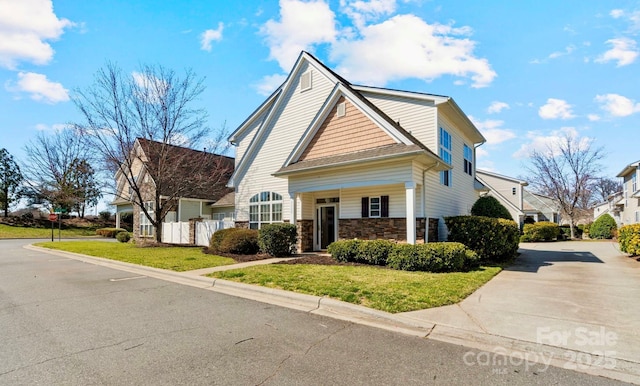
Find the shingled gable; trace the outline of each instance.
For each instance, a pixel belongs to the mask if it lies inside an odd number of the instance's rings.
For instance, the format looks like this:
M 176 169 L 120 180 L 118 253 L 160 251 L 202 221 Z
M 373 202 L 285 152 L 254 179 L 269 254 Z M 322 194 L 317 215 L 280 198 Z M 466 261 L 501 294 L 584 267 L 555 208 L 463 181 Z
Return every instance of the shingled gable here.
M 184 183 L 185 188 L 180 192 L 179 197 L 216 201 L 231 191 L 226 185 L 233 171 L 234 165 L 234 158 L 150 140 L 138 137 L 137 142 L 145 155 L 141 158 L 145 164 L 145 168 L 154 182 L 158 179 L 162 152 L 169 154 L 170 161 L 177 165 L 181 181 L 197 180 L 199 183 L 189 186 Z M 170 196 L 176 193 L 174 184 L 170 183 L 160 185 L 162 196 Z

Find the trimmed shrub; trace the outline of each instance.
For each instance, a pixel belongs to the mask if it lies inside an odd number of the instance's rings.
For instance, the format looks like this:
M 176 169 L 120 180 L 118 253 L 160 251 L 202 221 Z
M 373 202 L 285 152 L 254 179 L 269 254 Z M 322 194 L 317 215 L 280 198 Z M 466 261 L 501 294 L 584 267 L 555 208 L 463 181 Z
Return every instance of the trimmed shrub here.
M 236 230 L 234 231 L 226 233 L 218 245 L 218 251 L 224 253 L 250 255 L 257 254 L 259 250 L 258 237 L 258 231 L 250 229 L 236 228 L 232 228 Z
M 336 241 L 330 244 L 327 248 L 327 252 L 335 259 L 340 262 L 361 262 L 357 260 L 359 255 L 360 245 L 365 241 L 357 239 L 350 240 L 342 240 Z
M 477 254 L 469 249 L 463 244 L 454 242 L 436 242 L 434 243 L 412 245 L 408 244 L 399 244 L 393 247 L 387 260 L 389 267 L 399 270 L 412 271 L 443 272 L 458 271 L 475 267 L 478 263 Z
M 131 234 L 127 231 L 122 231 L 116 234 L 116 238 L 119 242 L 124 243 L 125 243 L 129 242 L 131 238 Z
M 613 217 L 606 213 L 596 219 L 593 223 L 590 228 L 589 233 L 590 238 L 595 239 L 610 239 L 614 236 L 613 232 L 617 229 L 617 225 Z
M 249 254 L 255 254 L 259 252 L 258 237 L 258 231 L 249 229 L 237 228 L 229 228 L 215 231 L 210 240 L 209 247 L 211 252 L 216 253 Z
M 117 234 L 126 230 L 122 228 L 101 228 L 96 230 L 96 234 L 104 237 L 111 238 L 115 238 Z
M 513 220 L 512 216 L 506 208 L 493 196 L 488 195 L 479 198 L 474 204 L 471 209 L 471 215 L 477 216 L 481 216 L 493 218 L 501 218 L 509 220 Z
M 262 251 L 272 256 L 278 257 L 291 255 L 295 251 L 297 240 L 297 229 L 295 225 L 286 223 L 275 223 L 271 224 L 263 225 L 259 232 L 259 246 Z
M 552 241 L 559 238 L 561 232 L 560 228 L 557 224 L 550 222 L 543 221 L 533 224 L 526 224 L 523 229 L 523 234 L 528 236 L 530 242 L 548 241 Z
M 618 240 L 620 247 L 621 251 L 629 254 L 632 256 L 636 256 L 640 255 L 640 224 L 632 224 L 630 225 L 622 226 L 618 231 Z
M 389 240 L 368 240 L 370 241 L 365 241 L 359 244 L 356 259 L 359 262 L 375 265 L 386 265 L 388 256 L 392 249 L 396 244 Z
M 477 253 L 480 261 L 487 261 L 500 262 L 509 260 L 515 257 L 518 248 L 520 233 L 519 227 L 513 220 L 491 218 L 480 216 L 455 216 L 445 218 L 445 223 L 449 230 L 448 240 L 452 242 L 458 242 L 463 244 Z

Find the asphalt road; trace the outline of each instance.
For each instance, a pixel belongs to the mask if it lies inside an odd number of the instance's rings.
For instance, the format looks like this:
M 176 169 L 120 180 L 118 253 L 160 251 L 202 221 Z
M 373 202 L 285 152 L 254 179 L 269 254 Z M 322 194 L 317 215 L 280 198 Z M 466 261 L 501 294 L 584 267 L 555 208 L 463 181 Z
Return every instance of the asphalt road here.
M 427 339 L 413 337 L 337 320 L 132 274 L 22 248 L 29 241 L 1 240 L 0 245 L 0 385 L 63 384 L 67 385 L 132 384 L 308 385 L 361 384 L 373 385 L 408 384 L 558 384 L 567 385 L 618 384 L 611 380 L 489 353 Z

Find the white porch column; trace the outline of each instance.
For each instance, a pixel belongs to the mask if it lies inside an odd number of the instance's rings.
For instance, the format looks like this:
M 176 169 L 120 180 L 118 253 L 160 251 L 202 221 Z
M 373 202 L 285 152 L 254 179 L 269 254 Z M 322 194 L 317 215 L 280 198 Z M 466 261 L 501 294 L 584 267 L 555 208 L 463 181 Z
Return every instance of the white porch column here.
M 120 214 L 117 210 L 116 208 L 116 215 L 115 213 L 116 219 L 116 228 L 120 228 Z
M 297 222 L 297 197 L 296 193 L 292 192 L 289 192 L 290 200 L 290 205 L 291 211 L 290 209 L 291 214 L 290 223 L 294 225 L 297 225 L 296 220 Z
M 405 182 L 406 198 L 406 217 L 407 239 L 407 244 L 416 244 L 416 226 L 415 203 L 415 192 L 416 186 L 415 182 Z

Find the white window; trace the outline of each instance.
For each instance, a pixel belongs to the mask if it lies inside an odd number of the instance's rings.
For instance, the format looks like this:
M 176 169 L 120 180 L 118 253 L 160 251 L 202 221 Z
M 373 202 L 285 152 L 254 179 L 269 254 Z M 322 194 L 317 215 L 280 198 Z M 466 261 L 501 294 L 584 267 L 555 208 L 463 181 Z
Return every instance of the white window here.
M 140 237 L 154 237 L 154 228 L 152 223 L 150 219 L 145 215 L 144 211 L 140 210 Z M 154 211 L 155 203 L 151 201 L 144 203 L 144 207 L 152 218 L 154 218 Z
M 300 91 L 304 91 L 308 90 L 312 88 L 312 71 L 310 70 L 301 75 L 300 80 Z
M 249 215 L 249 225 L 250 229 L 261 229 L 262 224 L 266 224 L 282 222 L 282 195 L 272 192 L 262 192 L 250 198 Z
M 632 183 L 632 192 L 636 192 L 638 190 L 637 187 L 637 173 L 634 172 L 631 179 Z
M 471 148 L 465 144 L 464 147 L 464 170 L 468 175 L 473 176 L 473 152 Z
M 636 223 L 640 223 L 640 211 L 636 211 L 635 214 L 635 221 Z
M 213 213 L 212 216 L 213 216 L 212 219 L 216 221 L 223 221 L 225 217 L 225 214 L 223 213 Z
M 513 187 L 512 190 L 512 195 L 516 195 L 517 194 L 517 190 L 516 187 Z
M 379 197 L 370 197 L 369 202 L 369 217 L 381 217 L 381 198 Z
M 452 150 L 451 135 L 447 131 L 440 127 L 439 132 L 439 155 L 447 164 L 451 165 L 451 148 Z M 440 184 L 447 186 L 451 186 L 452 170 L 440 171 Z

